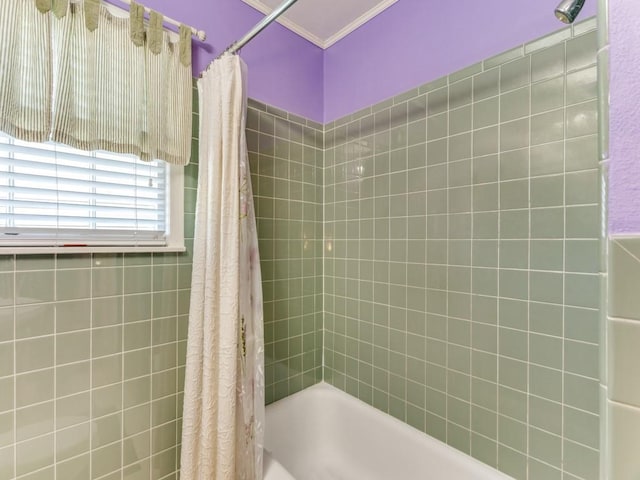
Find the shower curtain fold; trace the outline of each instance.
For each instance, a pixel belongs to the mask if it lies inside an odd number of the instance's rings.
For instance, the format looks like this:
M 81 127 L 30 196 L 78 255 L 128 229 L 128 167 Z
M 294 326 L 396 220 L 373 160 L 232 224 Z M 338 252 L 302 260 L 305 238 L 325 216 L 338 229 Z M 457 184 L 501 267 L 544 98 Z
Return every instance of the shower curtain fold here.
M 200 147 L 198 188 L 184 402 L 181 463 L 181 480 L 260 480 L 262 476 L 262 456 L 264 417 L 264 348 L 261 279 L 255 218 L 245 136 L 246 110 L 246 67 L 240 58 L 234 55 L 225 55 L 214 62 L 198 83 L 200 110 Z

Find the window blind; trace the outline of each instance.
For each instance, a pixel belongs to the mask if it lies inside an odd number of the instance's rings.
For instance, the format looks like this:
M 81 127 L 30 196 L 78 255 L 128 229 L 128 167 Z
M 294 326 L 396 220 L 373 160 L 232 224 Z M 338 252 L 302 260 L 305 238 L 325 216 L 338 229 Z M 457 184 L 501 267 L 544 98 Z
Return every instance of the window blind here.
M 25 142 L 0 133 L 0 246 L 101 246 L 118 245 L 149 246 L 166 244 L 167 218 L 167 166 L 163 161 L 144 162 L 133 156 L 106 152 L 86 152 L 58 144 Z

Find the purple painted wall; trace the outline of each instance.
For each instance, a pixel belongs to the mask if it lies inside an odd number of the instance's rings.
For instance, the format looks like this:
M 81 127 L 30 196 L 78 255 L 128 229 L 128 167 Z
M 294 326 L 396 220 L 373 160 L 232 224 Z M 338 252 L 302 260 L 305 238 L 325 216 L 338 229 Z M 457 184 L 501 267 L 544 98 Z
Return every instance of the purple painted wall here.
M 428 2 L 424 0 L 402 0 L 325 52 L 278 24 L 272 25 L 257 39 L 244 49 L 242 55 L 249 67 L 249 95 L 256 99 L 317 121 L 330 121 L 553 31 L 561 27 L 551 14 L 556 1 L 518 2 L 519 10 L 514 12 L 512 1 L 502 0 L 443 2 Z M 640 102 L 637 95 L 640 90 L 640 35 L 636 32 L 640 18 L 640 3 L 635 0 L 610 0 L 611 70 L 611 162 L 609 216 L 611 233 L 639 233 L 640 229 Z M 178 20 L 207 31 L 209 39 L 195 48 L 194 74 L 198 73 L 230 43 L 240 37 L 262 18 L 261 14 L 239 0 L 217 0 L 213 6 L 209 0 L 155 0 L 154 8 Z M 585 18 L 595 13 L 595 0 L 589 0 L 581 16 Z M 119 0 L 108 0 L 118 6 Z
M 610 159 L 609 227 L 610 233 L 617 234 L 640 233 L 640 34 L 637 29 L 640 18 L 640 3 L 636 0 L 610 0 L 609 14 L 610 18 L 610 70 L 611 74 L 610 89 Z
M 449 1 L 401 0 L 387 10 L 327 50 L 324 59 L 325 91 L 324 119 L 328 122 L 497 54 L 561 28 L 552 12 L 558 1 L 468 0 Z M 589 0 L 580 15 L 583 19 L 596 14 L 596 0 Z M 628 0 L 629 4 L 638 2 Z
M 323 50 L 276 23 L 271 25 L 257 38 L 242 50 L 241 57 L 247 62 L 249 73 L 249 96 L 253 98 L 319 122 L 323 120 Z M 203 44 L 194 39 L 194 75 L 198 75 L 218 55 L 231 43 L 241 37 L 263 18 L 263 14 L 239 0 L 161 0 L 147 1 L 142 3 L 170 17 L 207 32 L 208 38 Z M 107 0 L 115 5 L 124 6 L 119 0 Z

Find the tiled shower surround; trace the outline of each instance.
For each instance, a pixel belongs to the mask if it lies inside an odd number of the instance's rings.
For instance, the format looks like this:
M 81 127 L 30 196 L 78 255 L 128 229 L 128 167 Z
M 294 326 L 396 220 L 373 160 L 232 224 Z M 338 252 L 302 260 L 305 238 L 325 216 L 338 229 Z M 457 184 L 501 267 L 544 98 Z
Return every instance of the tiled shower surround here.
M 608 454 L 607 479 L 630 479 L 637 478 L 640 467 L 640 460 L 638 456 L 638 445 L 640 441 L 640 391 L 637 372 L 640 356 L 640 300 L 637 295 L 640 278 L 640 236 L 614 236 L 610 238 L 609 247 L 610 264 L 609 277 L 609 302 L 607 326 L 608 346 L 608 398 L 607 402 L 609 450 Z
M 194 89 L 194 119 L 193 158 L 185 173 L 185 254 L 0 256 L 0 479 L 41 480 L 147 480 L 178 479 L 184 373 L 192 261 L 191 256 L 198 170 L 197 155 L 197 93 Z M 252 102 L 248 112 L 247 129 L 260 240 L 265 308 L 266 398 L 269 403 L 319 381 L 322 376 L 322 125 Z
M 247 139 L 256 212 L 263 283 L 265 342 L 265 402 L 270 403 L 322 380 L 322 228 L 323 130 L 321 125 L 257 102 L 250 101 L 247 119 Z
M 591 20 L 493 58 L 327 125 L 325 136 L 325 380 L 372 405 L 518 479 L 596 479 L 599 475 L 599 320 L 600 214 L 597 133 L 596 23 Z
M 259 235 L 264 294 L 266 401 L 270 403 L 323 379 L 365 401 L 518 479 L 598 479 L 599 421 L 599 201 L 597 131 L 596 43 L 593 19 L 498 56 L 324 126 L 257 102 L 249 101 L 247 133 Z M 191 259 L 189 253 L 164 255 L 0 256 L 0 478 L 27 480 L 178 480 L 178 469 Z M 186 170 L 186 238 L 191 251 L 197 179 L 196 159 Z

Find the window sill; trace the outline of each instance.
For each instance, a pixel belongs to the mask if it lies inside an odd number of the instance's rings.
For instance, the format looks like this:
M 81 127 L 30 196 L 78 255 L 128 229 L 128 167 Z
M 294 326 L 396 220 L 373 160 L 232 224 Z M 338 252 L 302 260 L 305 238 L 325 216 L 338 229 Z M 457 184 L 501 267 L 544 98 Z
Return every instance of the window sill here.
M 0 255 L 24 255 L 35 254 L 40 255 L 47 254 L 54 255 L 75 254 L 108 253 L 181 253 L 186 251 L 186 247 L 160 246 L 143 246 L 139 247 L 129 246 L 105 246 L 103 247 L 97 246 L 44 247 L 39 247 L 0 247 Z

